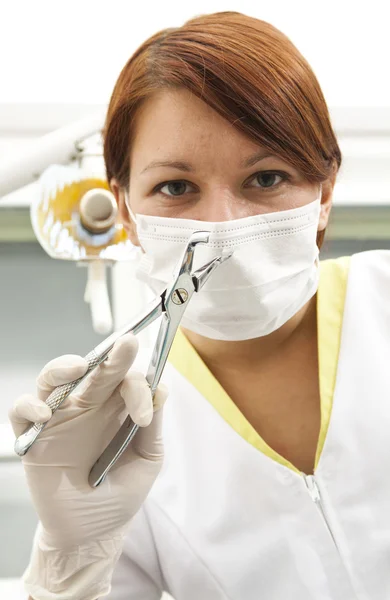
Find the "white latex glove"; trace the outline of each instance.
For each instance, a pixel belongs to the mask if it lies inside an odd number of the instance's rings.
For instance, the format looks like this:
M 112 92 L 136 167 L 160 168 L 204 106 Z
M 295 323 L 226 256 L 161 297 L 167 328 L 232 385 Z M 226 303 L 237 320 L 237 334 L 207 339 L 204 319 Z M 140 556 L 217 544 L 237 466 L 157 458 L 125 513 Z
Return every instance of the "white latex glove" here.
M 128 334 L 118 339 L 108 359 L 96 368 L 60 406 L 35 442 L 22 459 L 32 499 L 40 520 L 34 540 L 30 562 L 23 576 L 26 591 L 37 600 L 94 600 L 110 593 L 113 569 L 120 555 L 129 522 L 142 505 L 162 466 L 163 448 L 161 436 L 162 406 L 167 396 L 167 390 L 160 385 L 154 398 L 154 415 L 151 393 L 144 376 L 139 373 L 128 372 L 137 354 L 138 342 L 134 335 Z M 89 366 L 83 357 L 75 355 L 66 355 L 48 362 L 37 378 L 38 399 L 28 395 L 20 396 L 8 414 L 16 436 L 24 432 L 31 422 L 45 422 L 51 417 L 52 411 L 44 402 L 55 387 L 81 377 Z M 105 479 L 97 488 L 91 488 L 88 481 L 89 470 L 119 429 L 128 413 L 141 428 Z

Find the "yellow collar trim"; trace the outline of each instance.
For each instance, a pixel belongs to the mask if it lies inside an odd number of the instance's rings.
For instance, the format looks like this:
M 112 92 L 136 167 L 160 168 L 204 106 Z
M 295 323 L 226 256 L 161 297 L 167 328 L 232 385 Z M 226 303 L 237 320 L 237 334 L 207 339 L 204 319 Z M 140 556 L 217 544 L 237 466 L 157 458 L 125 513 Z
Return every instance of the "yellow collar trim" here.
M 325 441 L 331 414 L 336 377 L 347 281 L 350 261 L 350 256 L 320 262 L 320 278 L 317 296 L 317 314 L 319 369 L 319 381 L 321 404 L 321 424 L 315 459 L 315 469 L 317 467 Z M 253 446 L 275 461 L 300 474 L 302 473 L 289 461 L 279 454 L 269 446 L 247 420 L 208 368 L 182 331 L 178 329 L 169 357 L 170 362 L 214 407 L 226 422 L 243 438 Z
M 321 403 L 321 425 L 315 460 L 315 469 L 317 468 L 325 441 L 331 415 L 336 380 L 346 293 L 347 283 L 350 264 L 350 256 L 320 262 L 320 282 L 317 297 L 317 321 L 319 368 L 319 383 Z

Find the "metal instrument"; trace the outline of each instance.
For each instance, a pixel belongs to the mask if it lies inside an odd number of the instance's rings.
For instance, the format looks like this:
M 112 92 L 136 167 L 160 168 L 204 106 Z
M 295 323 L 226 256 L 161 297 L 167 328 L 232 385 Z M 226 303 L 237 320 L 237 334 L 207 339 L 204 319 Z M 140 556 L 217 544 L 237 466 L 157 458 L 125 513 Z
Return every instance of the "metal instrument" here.
M 194 251 L 197 244 L 209 242 L 209 231 L 197 231 L 191 235 L 182 258 L 178 264 L 171 284 L 147 306 L 145 310 L 120 330 L 112 334 L 85 356 L 89 364 L 88 370 L 81 378 L 55 388 L 46 401 L 54 414 L 61 404 L 90 373 L 107 358 L 117 339 L 127 333 L 137 334 L 158 318 L 162 319 L 146 377 L 153 397 L 157 388 L 175 336 L 183 315 L 194 292 L 199 292 L 215 269 L 233 254 L 226 251 L 197 270 L 192 272 Z M 90 487 L 96 487 L 103 482 L 108 472 L 124 451 L 138 430 L 137 426 L 128 415 L 120 429 L 93 466 L 89 475 Z M 49 421 L 45 423 L 35 423 L 16 439 L 14 449 L 17 455 L 24 456 Z

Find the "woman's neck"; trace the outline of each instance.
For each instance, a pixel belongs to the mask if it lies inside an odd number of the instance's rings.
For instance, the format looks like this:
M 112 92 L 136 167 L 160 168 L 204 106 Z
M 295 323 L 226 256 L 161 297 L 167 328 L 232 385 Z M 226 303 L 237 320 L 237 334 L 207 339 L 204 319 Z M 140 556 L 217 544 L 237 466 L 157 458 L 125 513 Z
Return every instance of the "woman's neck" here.
M 305 306 L 280 328 L 266 336 L 242 341 L 225 341 L 210 339 L 183 328 L 184 333 L 205 363 L 211 370 L 230 369 L 237 371 L 267 368 L 267 364 L 271 364 L 276 360 L 287 359 L 295 350 L 308 342 L 312 342 L 313 336 L 317 336 L 317 318 L 316 313 L 317 295 L 315 295 Z

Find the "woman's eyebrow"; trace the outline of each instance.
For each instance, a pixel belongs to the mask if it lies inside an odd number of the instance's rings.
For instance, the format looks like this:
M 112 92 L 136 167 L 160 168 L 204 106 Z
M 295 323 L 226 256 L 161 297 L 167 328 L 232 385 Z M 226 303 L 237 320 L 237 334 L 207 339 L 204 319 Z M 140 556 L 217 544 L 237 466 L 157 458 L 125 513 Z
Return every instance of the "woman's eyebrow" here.
M 246 159 L 241 163 L 241 167 L 245 168 L 250 167 L 257 163 L 266 158 L 273 157 L 277 158 L 276 156 L 268 153 L 263 150 L 258 152 Z
M 184 171 L 189 172 L 193 171 L 192 166 L 188 163 L 181 161 L 160 160 L 162 161 L 153 161 L 143 169 L 142 173 L 148 170 L 158 167 L 166 167 L 175 168 Z
M 143 173 L 151 169 L 159 167 L 168 167 L 177 169 L 183 171 L 187 172 L 191 172 L 195 169 L 188 163 L 183 161 L 157 160 L 153 161 L 143 169 L 141 173 Z M 264 152 L 265 151 L 260 151 L 241 162 L 240 167 L 245 168 L 252 166 L 265 158 L 271 157 L 275 156 Z

